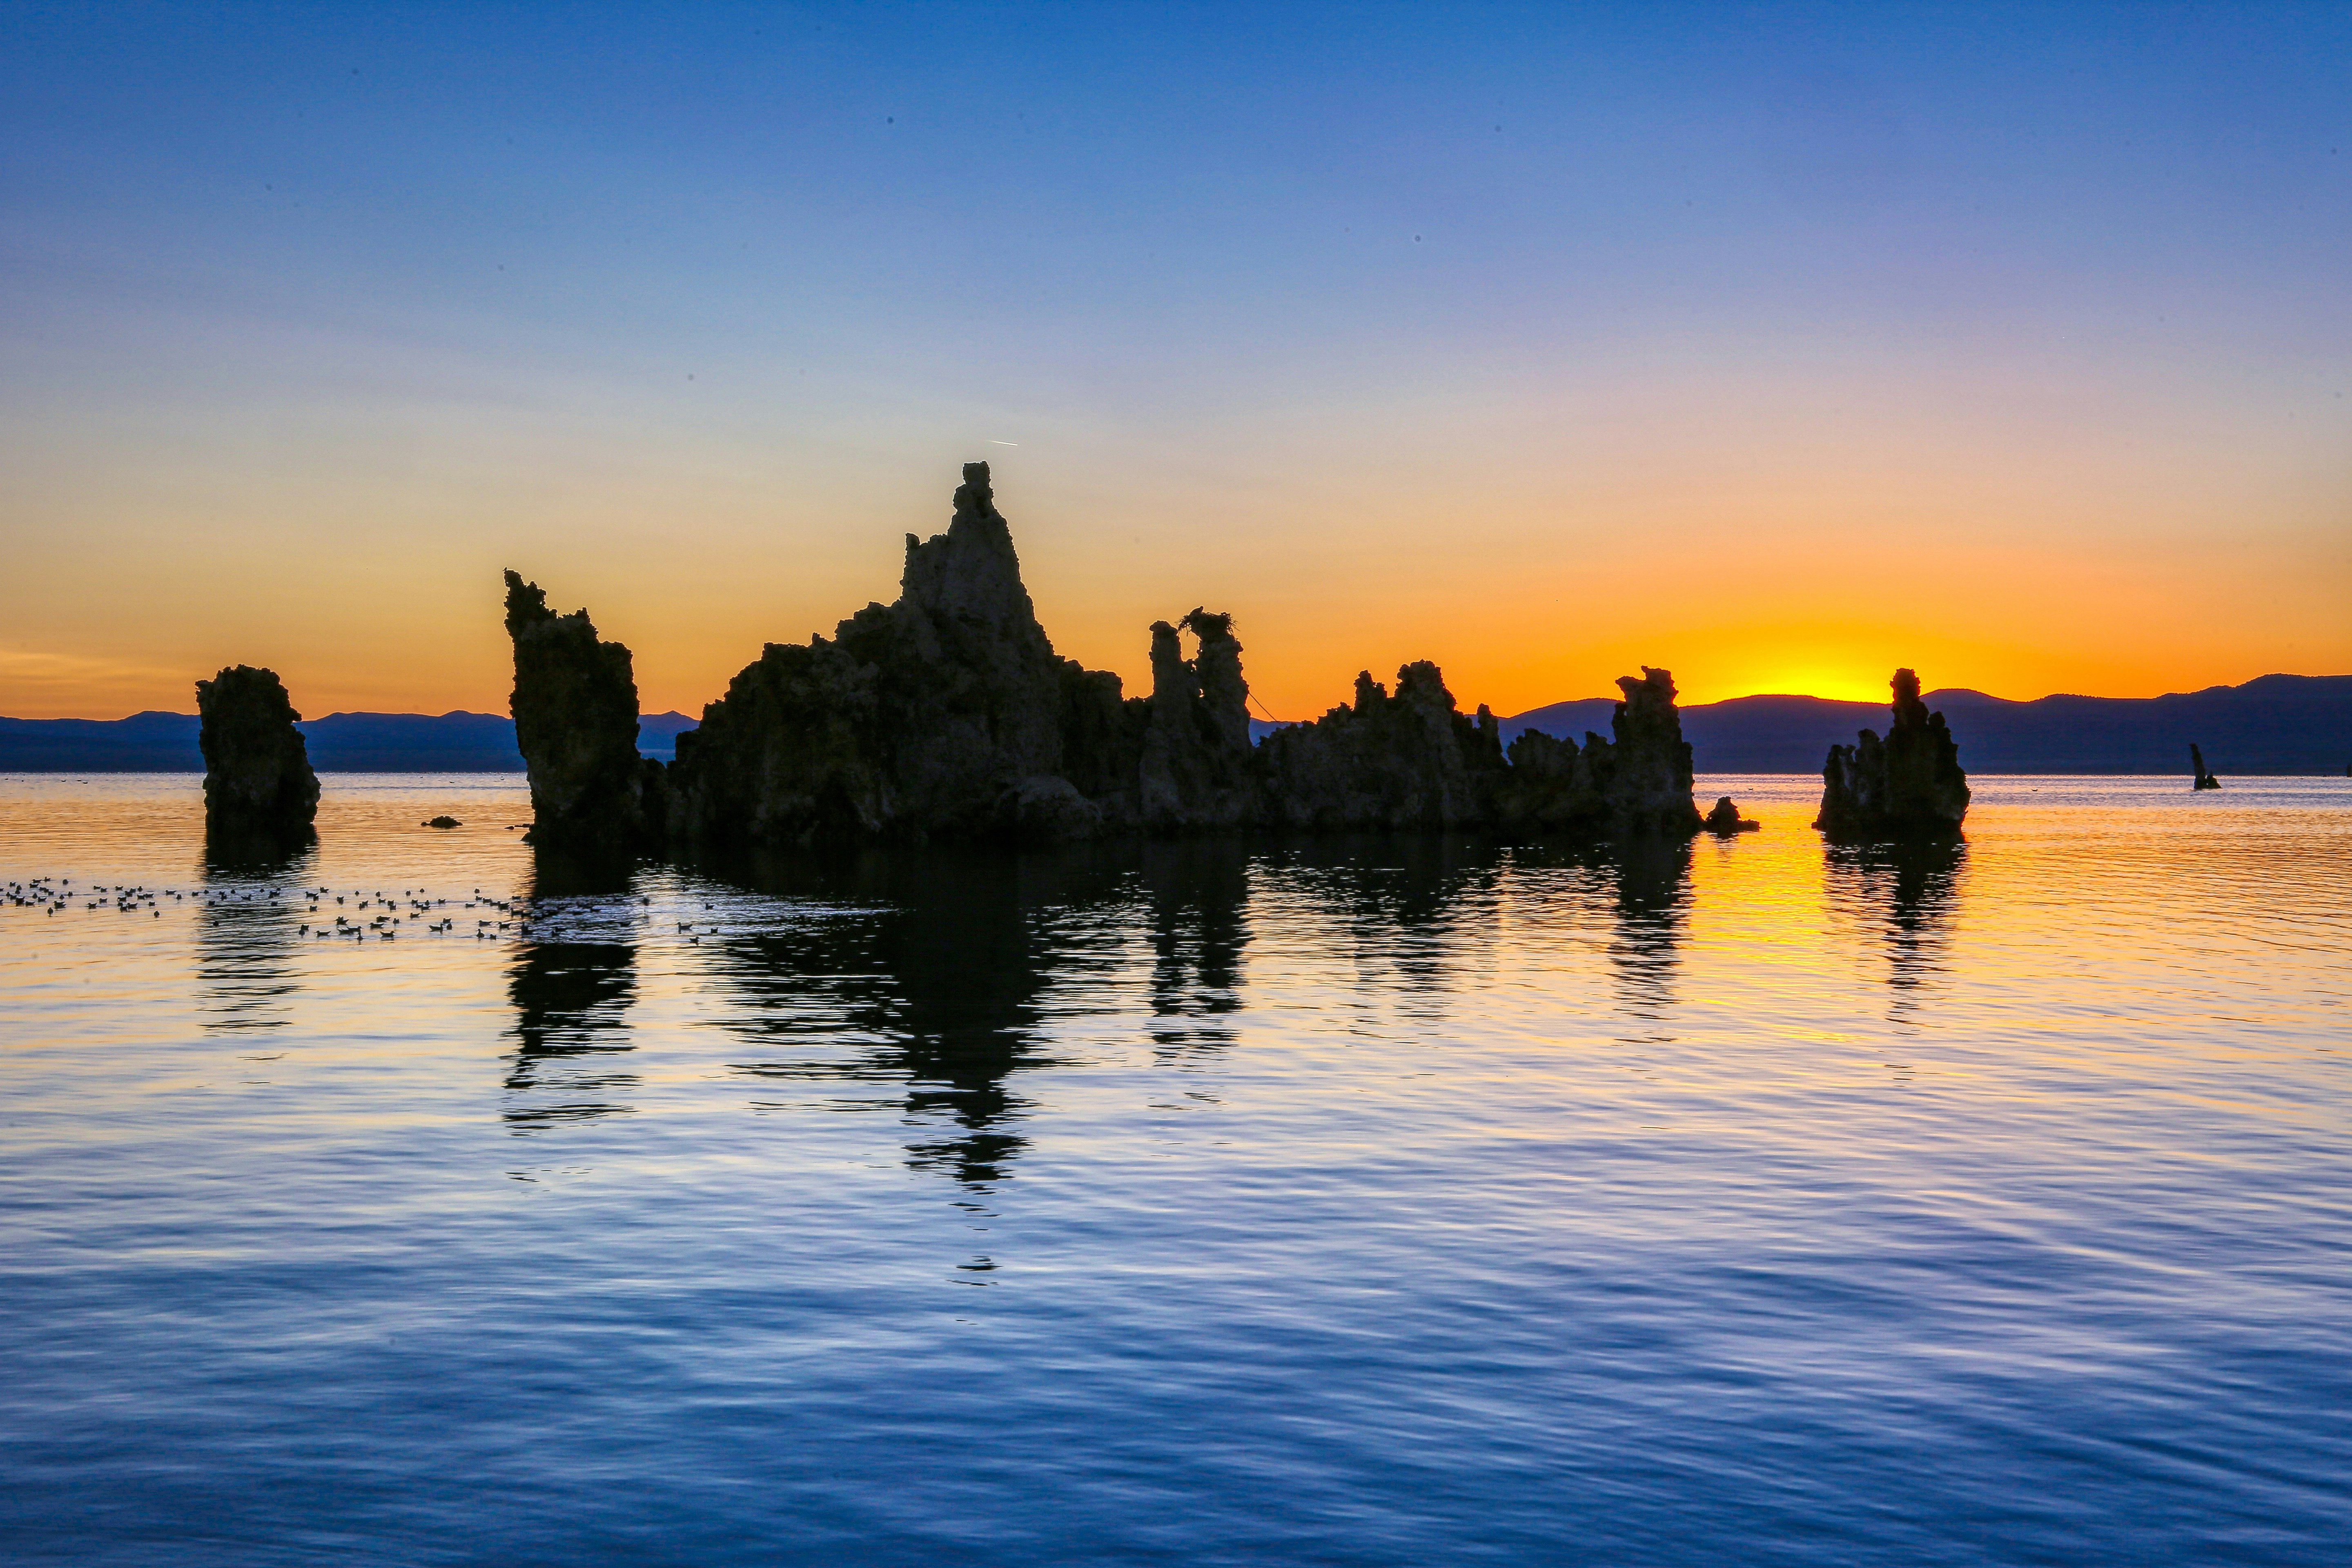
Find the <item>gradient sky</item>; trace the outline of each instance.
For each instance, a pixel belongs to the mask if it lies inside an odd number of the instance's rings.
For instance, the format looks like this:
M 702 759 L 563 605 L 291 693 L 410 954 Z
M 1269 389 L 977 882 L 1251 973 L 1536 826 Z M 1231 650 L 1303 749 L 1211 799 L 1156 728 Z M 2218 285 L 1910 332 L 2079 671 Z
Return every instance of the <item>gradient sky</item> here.
M 1689 701 L 1768 689 L 1877 697 L 1898 661 L 1935 686 L 2137 695 L 2352 665 L 2352 6 L 1668 7 L 109 7 L 0 5 L 0 712 L 33 717 L 193 709 L 192 681 L 229 661 L 274 666 L 303 711 L 505 708 L 499 571 L 511 564 L 634 648 L 646 708 L 698 710 L 767 640 L 798 640 L 895 590 L 904 533 L 943 527 L 961 461 L 991 458 L 1041 617 L 1062 652 L 1141 680 L 1150 621 L 1202 604 L 1234 611 L 1260 700 L 1290 718 L 1343 700 L 1355 670 L 1434 658 L 1460 700 L 1508 711 L 1599 692 L 1641 662 L 1672 667 Z

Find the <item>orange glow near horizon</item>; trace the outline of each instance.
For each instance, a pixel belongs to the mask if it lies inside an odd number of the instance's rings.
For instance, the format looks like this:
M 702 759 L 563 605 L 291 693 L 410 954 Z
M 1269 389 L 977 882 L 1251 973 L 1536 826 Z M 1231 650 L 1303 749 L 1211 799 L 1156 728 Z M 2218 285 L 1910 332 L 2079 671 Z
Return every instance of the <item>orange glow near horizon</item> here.
M 497 430 L 444 432 L 438 458 L 371 486 L 352 483 L 333 439 L 299 443 L 261 477 L 211 451 L 176 444 L 112 466 L 106 442 L 62 440 L 14 477 L 20 511 L 41 521 L 10 538 L 14 602 L 0 644 L 0 713 L 29 718 L 193 710 L 193 681 L 235 661 L 277 668 L 300 710 L 504 711 L 510 680 L 499 574 L 512 565 L 633 649 L 644 710 L 698 712 L 769 641 L 799 642 L 897 589 L 904 534 L 943 528 L 961 459 L 989 456 L 1039 616 L 1060 652 L 1146 689 L 1149 623 L 1202 605 L 1234 613 L 1255 697 L 1273 715 L 1307 719 L 1348 698 L 1355 673 L 1432 658 L 1463 706 L 1505 713 L 1601 695 L 1644 664 L 1670 668 L 1686 703 L 1773 691 L 1880 701 L 1898 664 L 1926 683 L 2026 700 L 2059 691 L 2145 697 L 2286 672 L 2352 671 L 2352 527 L 2315 432 L 2244 437 L 2157 463 L 2132 446 L 2043 437 L 2022 410 L 2002 426 L 1827 437 L 1804 397 L 1710 392 L 1721 418 L 1703 442 L 1680 426 L 1696 389 L 1633 379 L 1602 400 L 1534 390 L 1507 412 L 1427 395 L 1301 422 L 1222 416 L 1205 458 L 1079 427 L 1010 452 L 968 436 L 917 432 L 886 448 L 803 441 L 782 455 L 740 438 L 682 449 L 592 421 L 567 434 L 502 442 Z

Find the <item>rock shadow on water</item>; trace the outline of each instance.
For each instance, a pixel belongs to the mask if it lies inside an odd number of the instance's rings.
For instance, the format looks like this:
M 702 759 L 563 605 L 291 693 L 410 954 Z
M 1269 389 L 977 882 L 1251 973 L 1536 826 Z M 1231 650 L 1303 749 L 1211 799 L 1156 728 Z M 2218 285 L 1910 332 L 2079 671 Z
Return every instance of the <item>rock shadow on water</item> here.
M 195 963 L 199 1026 L 207 1033 L 281 1028 L 291 1021 L 293 997 L 299 993 L 300 899 L 294 889 L 312 863 L 312 840 L 307 837 L 207 833 L 202 891 L 196 910 Z
M 1965 840 L 1950 837 L 1861 844 L 1832 844 L 1826 847 L 1827 896 L 1832 908 L 1850 910 L 1857 921 L 1879 927 L 1888 964 L 1887 983 L 1896 993 L 1895 1013 L 1898 1018 L 1916 1015 L 1923 991 L 1945 972 L 1969 850 Z
M 900 1086 L 887 1102 L 851 1095 L 832 1110 L 896 1110 L 911 1130 L 906 1162 L 983 1192 L 1009 1176 L 1028 1139 L 1016 1130 L 1032 1108 L 1011 1086 L 1016 1073 L 1053 1064 L 1044 1047 L 1052 993 L 1080 979 L 1087 969 L 1117 967 L 1116 928 L 1132 902 L 1133 849 L 1075 845 L 1053 851 L 868 848 L 830 856 L 760 850 L 698 858 L 694 868 L 715 879 L 803 904 L 809 913 L 784 930 L 702 944 L 739 998 L 733 1026 L 751 1046 L 780 1054 L 735 1064 L 735 1070 L 755 1079 Z
M 609 910 L 634 908 L 638 863 L 631 857 L 585 854 L 542 847 L 534 849 L 529 904 L 533 918 L 517 942 L 509 977 L 515 1047 L 503 1086 L 509 1100 L 502 1117 L 512 1132 L 528 1135 L 557 1123 L 631 1111 L 621 1098 L 641 1079 L 604 1064 L 635 1048 L 627 1016 L 637 995 L 637 942 L 616 938 Z M 566 931 L 562 910 L 568 901 L 598 914 L 586 939 Z M 634 931 L 634 913 L 622 916 L 622 931 Z

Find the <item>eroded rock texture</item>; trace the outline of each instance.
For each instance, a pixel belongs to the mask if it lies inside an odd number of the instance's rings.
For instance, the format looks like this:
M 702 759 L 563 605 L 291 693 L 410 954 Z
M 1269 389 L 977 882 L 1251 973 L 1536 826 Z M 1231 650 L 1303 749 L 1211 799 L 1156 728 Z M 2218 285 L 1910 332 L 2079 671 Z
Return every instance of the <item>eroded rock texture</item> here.
M 196 682 L 200 722 L 199 745 L 206 763 L 205 795 L 208 827 L 236 832 L 282 833 L 308 831 L 314 820 L 320 790 L 298 725 L 299 720 L 278 677 L 268 669 L 239 665 L 222 669 L 213 679 Z
M 530 841 L 546 845 L 616 848 L 652 841 L 663 831 L 666 793 L 661 764 L 641 757 L 636 748 L 639 710 L 629 648 L 600 638 L 585 609 L 563 616 L 551 611 L 542 590 L 510 570 L 506 574 L 506 626 L 513 645 L 516 679 L 509 704 L 529 775 L 534 817 Z
M 1166 712 L 1122 698 L 1119 679 L 1058 657 L 1034 614 L 1006 521 L 995 508 L 987 464 L 966 464 L 947 531 L 926 541 L 908 535 L 900 598 L 890 605 L 873 604 L 806 645 L 772 644 L 706 711 L 700 728 L 680 736 L 674 794 L 682 829 L 701 838 L 806 844 L 840 838 L 959 837 L 1078 837 L 1139 819 L 1139 768 L 1150 730 L 1181 730 L 1176 677 Z
M 1824 766 L 1824 793 L 1815 827 L 1834 838 L 1870 839 L 1937 835 L 1958 831 L 1971 798 L 1954 742 L 1941 713 L 1931 713 L 1920 700 L 1917 676 L 1909 668 L 1899 668 L 1893 677 L 1893 722 L 1884 742 L 1872 731 L 1860 731 L 1855 746 L 1832 745 Z
M 1256 759 L 1263 822 L 1287 828 L 1361 830 L 1457 826 L 1487 821 L 1493 787 L 1505 767 L 1496 719 L 1482 705 L 1475 718 L 1460 713 L 1437 666 L 1423 660 L 1400 668 L 1394 695 L 1365 671 L 1357 678 L 1354 703 L 1337 706 L 1314 722 L 1275 731 L 1259 743 Z
M 1644 667 L 1643 676 L 1618 679 L 1623 697 L 1615 709 L 1611 740 L 1588 731 L 1584 744 L 1534 731 L 1524 731 L 1509 748 L 1510 773 L 1495 790 L 1495 816 L 1500 825 L 1523 832 L 1569 830 L 1636 836 L 1688 837 L 1699 830 L 1702 822 L 1692 797 L 1693 777 L 1691 749 L 1682 735 L 1671 672 Z

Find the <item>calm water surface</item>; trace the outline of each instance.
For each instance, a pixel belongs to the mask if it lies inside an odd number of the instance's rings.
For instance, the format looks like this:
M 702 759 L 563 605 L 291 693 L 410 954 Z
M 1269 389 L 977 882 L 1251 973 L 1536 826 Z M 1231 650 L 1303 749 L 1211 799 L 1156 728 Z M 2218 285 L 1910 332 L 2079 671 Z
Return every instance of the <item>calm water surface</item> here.
M 194 778 L 0 778 L 0 879 L 74 895 L 0 906 L 0 1549 L 16 1563 L 2332 1563 L 2352 1561 L 2351 780 L 2241 781 L 2200 798 L 2176 780 L 1982 780 L 1964 847 L 1825 853 L 1807 779 L 1702 780 L 1750 804 L 1763 833 L 1629 857 L 1446 838 L 623 868 L 533 862 L 520 779 L 330 777 L 317 848 L 287 864 L 205 858 Z

